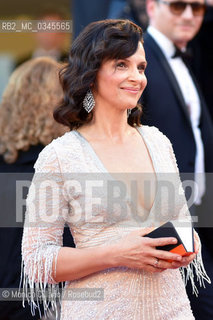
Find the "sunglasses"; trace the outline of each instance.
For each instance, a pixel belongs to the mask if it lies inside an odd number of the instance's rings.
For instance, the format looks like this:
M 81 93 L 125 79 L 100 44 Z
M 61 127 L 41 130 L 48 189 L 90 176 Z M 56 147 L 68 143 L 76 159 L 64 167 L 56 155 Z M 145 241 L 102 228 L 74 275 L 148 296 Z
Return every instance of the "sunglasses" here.
M 198 2 L 191 2 L 177 1 L 171 2 L 162 0 L 158 0 L 158 2 L 160 2 L 169 6 L 170 11 L 175 15 L 181 15 L 185 10 L 188 5 L 191 6 L 192 11 L 194 16 L 200 16 L 204 15 L 206 9 L 206 5 Z

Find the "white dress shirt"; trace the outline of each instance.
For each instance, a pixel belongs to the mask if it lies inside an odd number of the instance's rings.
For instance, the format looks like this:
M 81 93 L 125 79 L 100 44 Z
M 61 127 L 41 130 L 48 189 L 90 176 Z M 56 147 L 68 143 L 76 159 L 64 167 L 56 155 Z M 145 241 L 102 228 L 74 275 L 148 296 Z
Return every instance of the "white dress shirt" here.
M 153 37 L 163 52 L 174 74 L 179 86 L 188 109 L 189 114 L 196 145 L 195 168 L 195 181 L 197 184 L 197 191 L 195 195 L 195 204 L 201 204 L 201 199 L 205 192 L 205 178 L 204 171 L 205 173 L 204 156 L 204 149 L 201 134 L 200 128 L 199 128 L 201 109 L 199 96 L 194 83 L 188 69 L 183 61 L 180 57 L 172 58 L 175 52 L 175 47 L 173 43 L 163 34 L 155 28 L 153 26 L 149 26 L 147 30 L 149 34 Z

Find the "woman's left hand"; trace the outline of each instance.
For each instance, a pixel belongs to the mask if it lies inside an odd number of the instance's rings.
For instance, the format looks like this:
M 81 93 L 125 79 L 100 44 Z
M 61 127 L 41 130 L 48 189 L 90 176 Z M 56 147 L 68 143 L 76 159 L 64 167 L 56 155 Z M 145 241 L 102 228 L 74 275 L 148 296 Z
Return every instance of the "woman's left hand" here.
M 195 231 L 194 233 L 194 242 L 195 252 L 192 254 L 188 256 L 183 257 L 181 261 L 179 262 L 175 262 L 177 261 L 172 262 L 173 267 L 176 268 L 185 267 L 194 260 L 198 252 L 199 252 L 200 242 L 198 235 Z

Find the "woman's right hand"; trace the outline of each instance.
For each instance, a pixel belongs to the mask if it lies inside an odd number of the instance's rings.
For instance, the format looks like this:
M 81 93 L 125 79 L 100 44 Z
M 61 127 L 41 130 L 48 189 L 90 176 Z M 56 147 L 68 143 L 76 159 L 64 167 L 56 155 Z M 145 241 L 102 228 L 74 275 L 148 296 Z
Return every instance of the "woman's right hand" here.
M 165 238 L 155 238 L 143 237 L 154 229 L 152 228 L 147 228 L 143 229 L 136 230 L 130 233 L 125 237 L 120 240 L 116 245 L 116 251 L 117 257 L 116 266 L 125 266 L 131 268 L 142 269 L 149 272 L 161 272 L 169 268 L 173 269 L 177 268 L 171 263 L 175 261 L 181 262 L 182 258 L 180 255 L 167 251 L 156 249 L 157 246 L 162 246 L 177 243 L 177 239 L 169 237 Z M 166 261 L 171 259 L 171 262 Z

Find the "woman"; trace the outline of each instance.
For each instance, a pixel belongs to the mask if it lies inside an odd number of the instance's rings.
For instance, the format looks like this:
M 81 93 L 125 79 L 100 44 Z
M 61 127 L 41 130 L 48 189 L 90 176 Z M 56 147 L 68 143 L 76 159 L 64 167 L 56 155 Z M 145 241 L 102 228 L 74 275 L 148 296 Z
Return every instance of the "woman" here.
M 164 196 L 159 193 L 159 173 L 178 173 L 171 145 L 167 138 L 155 128 L 140 126 L 141 107 L 137 103 L 146 85 L 145 69 L 146 63 L 141 28 L 127 20 L 106 20 L 90 24 L 73 43 L 68 64 L 61 74 L 61 80 L 64 92 L 64 100 L 54 113 L 55 120 L 69 127 L 71 131 L 53 142 L 42 151 L 35 166 L 36 172 L 28 197 L 26 222 L 23 239 L 24 284 L 26 289 L 28 284 L 32 290 L 39 286 L 42 291 L 47 287 L 56 288 L 59 282 L 66 281 L 64 298 L 62 304 L 61 319 L 151 319 L 193 319 L 183 282 L 178 268 L 188 266 L 191 261 L 199 268 L 200 264 L 193 261 L 198 251 L 198 236 L 195 240 L 196 245 L 195 253 L 183 258 L 177 254 L 157 249 L 154 247 L 176 243 L 176 238 L 163 238 L 153 239 L 143 236 L 149 233 L 153 225 L 158 226 L 166 219 L 187 219 L 180 211 L 186 205 L 183 193 L 178 196 L 179 177 L 174 185 L 177 196 L 172 213 Z M 68 221 L 77 248 L 62 247 L 63 224 Z M 145 185 L 148 173 L 152 187 L 147 197 Z M 134 192 L 130 195 L 135 181 L 139 186 L 138 193 Z M 118 202 L 119 206 L 112 206 L 113 201 Z M 163 211 L 164 217 L 159 215 L 159 210 Z M 44 298 L 44 306 L 47 310 L 47 302 Z M 55 298 L 50 298 L 53 304 Z M 30 301 L 35 304 L 35 298 Z M 89 290 L 94 289 L 93 295 Z
M 9 164 L 16 163 L 18 166 L 19 158 L 23 152 L 28 151 L 31 147 L 40 145 L 39 152 L 46 145 L 53 141 L 51 140 L 66 132 L 64 128 L 53 121 L 52 112 L 53 109 L 61 98 L 62 92 L 57 77 L 61 66 L 52 59 L 47 57 L 43 57 L 29 60 L 16 69 L 11 76 L 8 84 L 3 94 L 0 110 L 0 153 L 4 161 Z
M 4 92 L 0 106 L 0 164 L 1 180 L 0 189 L 1 219 L 0 242 L 1 246 L 0 265 L 0 284 L 1 288 L 19 288 L 21 265 L 21 241 L 23 232 L 22 223 L 18 223 L 16 220 L 19 215 L 16 206 L 16 182 L 27 180 L 28 181 L 32 175 L 34 163 L 42 149 L 55 138 L 65 133 L 64 127 L 56 123 L 52 116 L 53 109 L 61 98 L 63 94 L 61 87 L 59 86 L 58 73 L 61 66 L 51 58 L 44 57 L 31 60 L 23 64 L 12 73 L 7 86 Z M 39 313 L 36 318 L 32 317 L 30 307 L 23 309 L 21 301 L 11 301 L 7 300 L 0 303 L 0 319 L 10 319 L 15 317 L 17 319 L 38 319 Z

